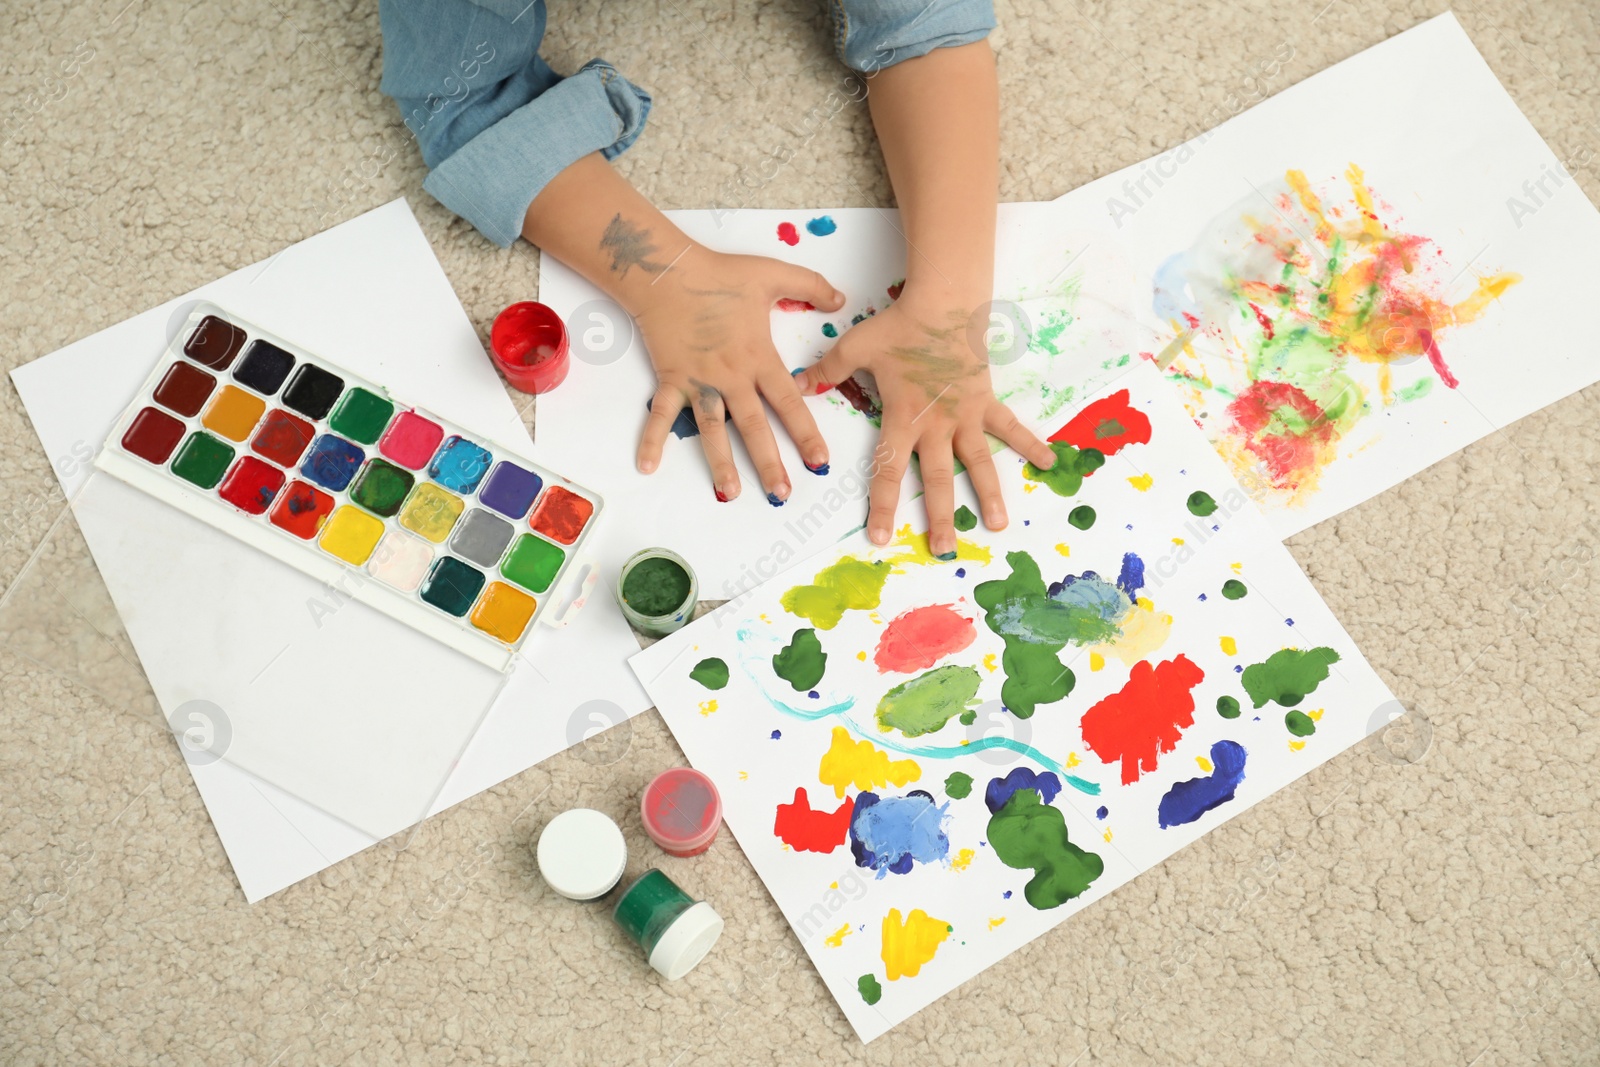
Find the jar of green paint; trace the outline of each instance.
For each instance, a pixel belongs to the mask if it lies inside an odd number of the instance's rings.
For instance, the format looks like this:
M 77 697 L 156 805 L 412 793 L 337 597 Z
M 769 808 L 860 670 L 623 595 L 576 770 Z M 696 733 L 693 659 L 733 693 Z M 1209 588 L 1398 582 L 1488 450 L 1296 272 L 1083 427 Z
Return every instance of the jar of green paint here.
M 617 598 L 624 616 L 635 629 L 649 636 L 663 637 L 679 629 L 692 617 L 698 598 L 697 582 L 693 570 L 683 558 L 667 549 L 651 548 L 638 552 L 623 565 L 617 585 Z
M 651 868 L 624 891 L 613 910 L 613 920 L 646 954 L 653 969 L 671 982 L 682 978 L 708 954 L 724 929 L 724 922 L 709 903 L 695 901 L 660 870 Z

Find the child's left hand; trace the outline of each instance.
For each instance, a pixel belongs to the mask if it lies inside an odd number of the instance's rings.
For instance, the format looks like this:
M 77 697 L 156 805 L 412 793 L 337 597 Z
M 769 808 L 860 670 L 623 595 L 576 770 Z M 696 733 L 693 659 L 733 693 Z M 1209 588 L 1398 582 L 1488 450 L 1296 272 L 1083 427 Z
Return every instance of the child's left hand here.
M 1046 469 L 1054 463 L 1054 452 L 993 395 L 986 352 L 978 351 L 987 323 L 969 332 L 974 307 L 985 308 L 988 304 L 938 297 L 921 299 L 908 287 L 894 305 L 848 330 L 825 356 L 796 379 L 802 393 L 809 395 L 833 387 L 861 368 L 871 371 L 877 383 L 883 407 L 877 468 L 871 487 L 867 531 L 874 544 L 888 543 L 904 473 L 912 451 L 918 453 L 929 527 L 929 549 L 936 555 L 954 552 L 954 458 L 966 465 L 988 529 L 1001 530 L 1008 521 L 998 475 L 984 431 L 992 433 L 1036 466 Z

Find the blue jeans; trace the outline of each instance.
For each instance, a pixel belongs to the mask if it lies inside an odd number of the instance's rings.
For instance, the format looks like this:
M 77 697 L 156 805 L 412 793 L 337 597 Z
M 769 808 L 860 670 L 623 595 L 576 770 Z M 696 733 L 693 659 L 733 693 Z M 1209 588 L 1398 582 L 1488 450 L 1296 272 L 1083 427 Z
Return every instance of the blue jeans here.
M 651 97 L 603 60 L 593 59 L 568 77 L 557 74 L 538 54 L 547 19 L 545 0 L 379 0 L 384 45 L 382 91 L 395 100 L 430 169 L 424 189 L 502 248 L 518 238 L 528 206 L 549 181 L 575 161 L 597 150 L 610 160 L 627 149 L 640 135 L 651 107 Z M 828 0 L 834 23 L 834 45 L 842 61 L 857 72 L 870 73 L 939 48 L 981 41 L 995 25 L 990 0 Z

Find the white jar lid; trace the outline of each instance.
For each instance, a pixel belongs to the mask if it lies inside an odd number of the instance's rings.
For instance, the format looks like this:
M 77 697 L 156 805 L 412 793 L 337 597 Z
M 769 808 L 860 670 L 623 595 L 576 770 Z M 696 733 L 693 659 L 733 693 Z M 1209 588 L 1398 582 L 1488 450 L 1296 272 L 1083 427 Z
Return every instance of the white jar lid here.
M 724 929 L 724 921 L 707 902 L 698 902 L 682 913 L 663 934 L 649 957 L 650 966 L 670 982 L 683 977 L 707 955 Z
M 572 900 L 591 900 L 604 895 L 620 881 L 626 865 L 627 851 L 625 840 L 618 826 L 606 815 L 593 809 L 581 808 L 564 812 L 551 819 L 541 833 L 536 846 L 536 859 L 541 875 L 555 892 Z

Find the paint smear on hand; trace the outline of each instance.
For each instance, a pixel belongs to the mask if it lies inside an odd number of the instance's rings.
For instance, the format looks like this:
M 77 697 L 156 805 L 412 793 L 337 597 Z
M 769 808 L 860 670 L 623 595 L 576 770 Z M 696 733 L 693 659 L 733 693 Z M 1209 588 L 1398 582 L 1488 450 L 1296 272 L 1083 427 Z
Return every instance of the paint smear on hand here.
M 849 826 L 850 846 L 858 866 L 876 871 L 879 879 L 888 874 L 909 874 L 916 863 L 942 862 L 948 857 L 950 842 L 943 828 L 948 821 L 948 803 L 938 806 L 930 793 L 915 789 L 904 797 L 881 797 L 872 791 L 863 791 L 856 798 Z
M 811 584 L 792 587 L 781 596 L 780 603 L 787 612 L 809 620 L 818 629 L 829 630 L 836 626 L 846 610 L 870 610 L 879 607 L 884 583 L 895 568 L 887 561 L 866 561 L 850 557 L 844 557 L 816 574 Z
M 907 738 L 938 732 L 954 717 L 961 716 L 963 722 L 970 723 L 975 719 L 974 705 L 981 678 L 976 668 L 959 665 L 948 665 L 928 671 L 889 690 L 880 700 L 875 714 L 879 727 L 884 731 L 898 730 Z
M 772 657 L 772 666 L 775 674 L 789 683 L 795 691 L 804 692 L 815 688 L 824 675 L 828 653 L 823 651 L 814 629 L 803 628 L 795 631 L 790 642 Z
M 1083 479 L 1105 464 L 1104 454 L 1092 448 L 1082 450 L 1064 442 L 1053 442 L 1050 447 L 1056 456 L 1056 463 L 1047 470 L 1041 470 L 1031 463 L 1025 463 L 1023 468 L 1024 478 L 1045 485 L 1059 496 L 1070 497 L 1076 494 L 1081 487 Z
M 923 966 L 933 959 L 939 947 L 953 933 L 953 927 L 946 921 L 930 917 L 921 908 L 913 909 L 903 920 L 898 909 L 891 908 L 883 921 L 881 957 L 886 965 L 886 979 L 893 982 L 902 977 L 916 977 Z
M 1085 743 L 1105 763 L 1121 760 L 1121 780 L 1124 785 L 1137 781 L 1143 772 L 1155 771 L 1160 754 L 1173 751 L 1184 730 L 1193 724 L 1194 701 L 1191 691 L 1204 677 L 1203 670 L 1181 653 L 1173 659 L 1153 666 L 1148 660 L 1135 664 L 1123 689 L 1100 700 L 1084 714 L 1080 724 Z
M 800 312 L 817 310 L 814 305 L 806 301 L 789 298 L 780 298 L 775 305 L 779 311 L 788 312 Z
M 855 803 L 854 798 L 845 798 L 843 804 L 832 812 L 811 809 L 805 787 L 796 787 L 793 802 L 777 806 L 773 832 L 777 837 L 796 851 L 830 853 L 845 841 Z
M 1082 894 L 1104 872 L 1104 863 L 1098 855 L 1080 848 L 1070 842 L 1063 814 L 1055 808 L 1041 802 L 1039 793 L 1032 789 L 1018 789 L 999 811 L 992 815 L 987 827 L 987 838 L 1001 862 L 1015 869 L 1031 869 L 1035 872 L 1024 888 L 1024 898 L 1030 906 L 1040 910 L 1051 909 Z
M 818 775 L 821 784 L 834 787 L 836 798 L 843 799 L 847 788 L 852 786 L 858 790 L 875 790 L 890 784 L 902 787 L 921 778 L 920 766 L 912 759 L 891 761 L 887 753 L 867 741 L 853 741 L 845 727 L 834 727 L 830 747 L 820 761 Z
M 800 242 L 799 234 L 794 224 L 790 222 L 781 222 L 777 228 L 777 235 L 779 240 L 789 246 L 795 246 Z
M 700 661 L 690 673 L 690 678 L 708 689 L 719 690 L 725 687 L 729 678 L 729 669 L 723 659 L 712 657 Z
M 1163 829 L 1195 822 L 1204 814 L 1235 798 L 1237 786 L 1245 777 L 1246 750 L 1231 739 L 1214 743 L 1210 750 L 1213 769 L 1208 776 L 1176 782 L 1162 798 L 1158 807 L 1159 824 Z
M 929 668 L 943 658 L 972 644 L 976 637 L 974 622 L 957 612 L 948 603 L 911 609 L 892 619 L 879 639 L 874 658 L 879 673 L 908 673 Z
M 1271 655 L 1266 661 L 1246 667 L 1241 676 L 1241 682 L 1252 700 L 1254 707 L 1259 709 L 1269 702 L 1275 702 L 1284 707 L 1294 707 L 1328 678 L 1330 666 L 1342 658 L 1335 650 L 1324 646 L 1308 650 L 1284 649 Z
M 1082 450 L 1095 450 L 1106 456 L 1113 455 L 1128 445 L 1150 443 L 1152 430 L 1149 418 L 1130 404 L 1130 390 L 1123 389 L 1089 404 L 1050 437 L 1049 442 L 1063 442 Z

